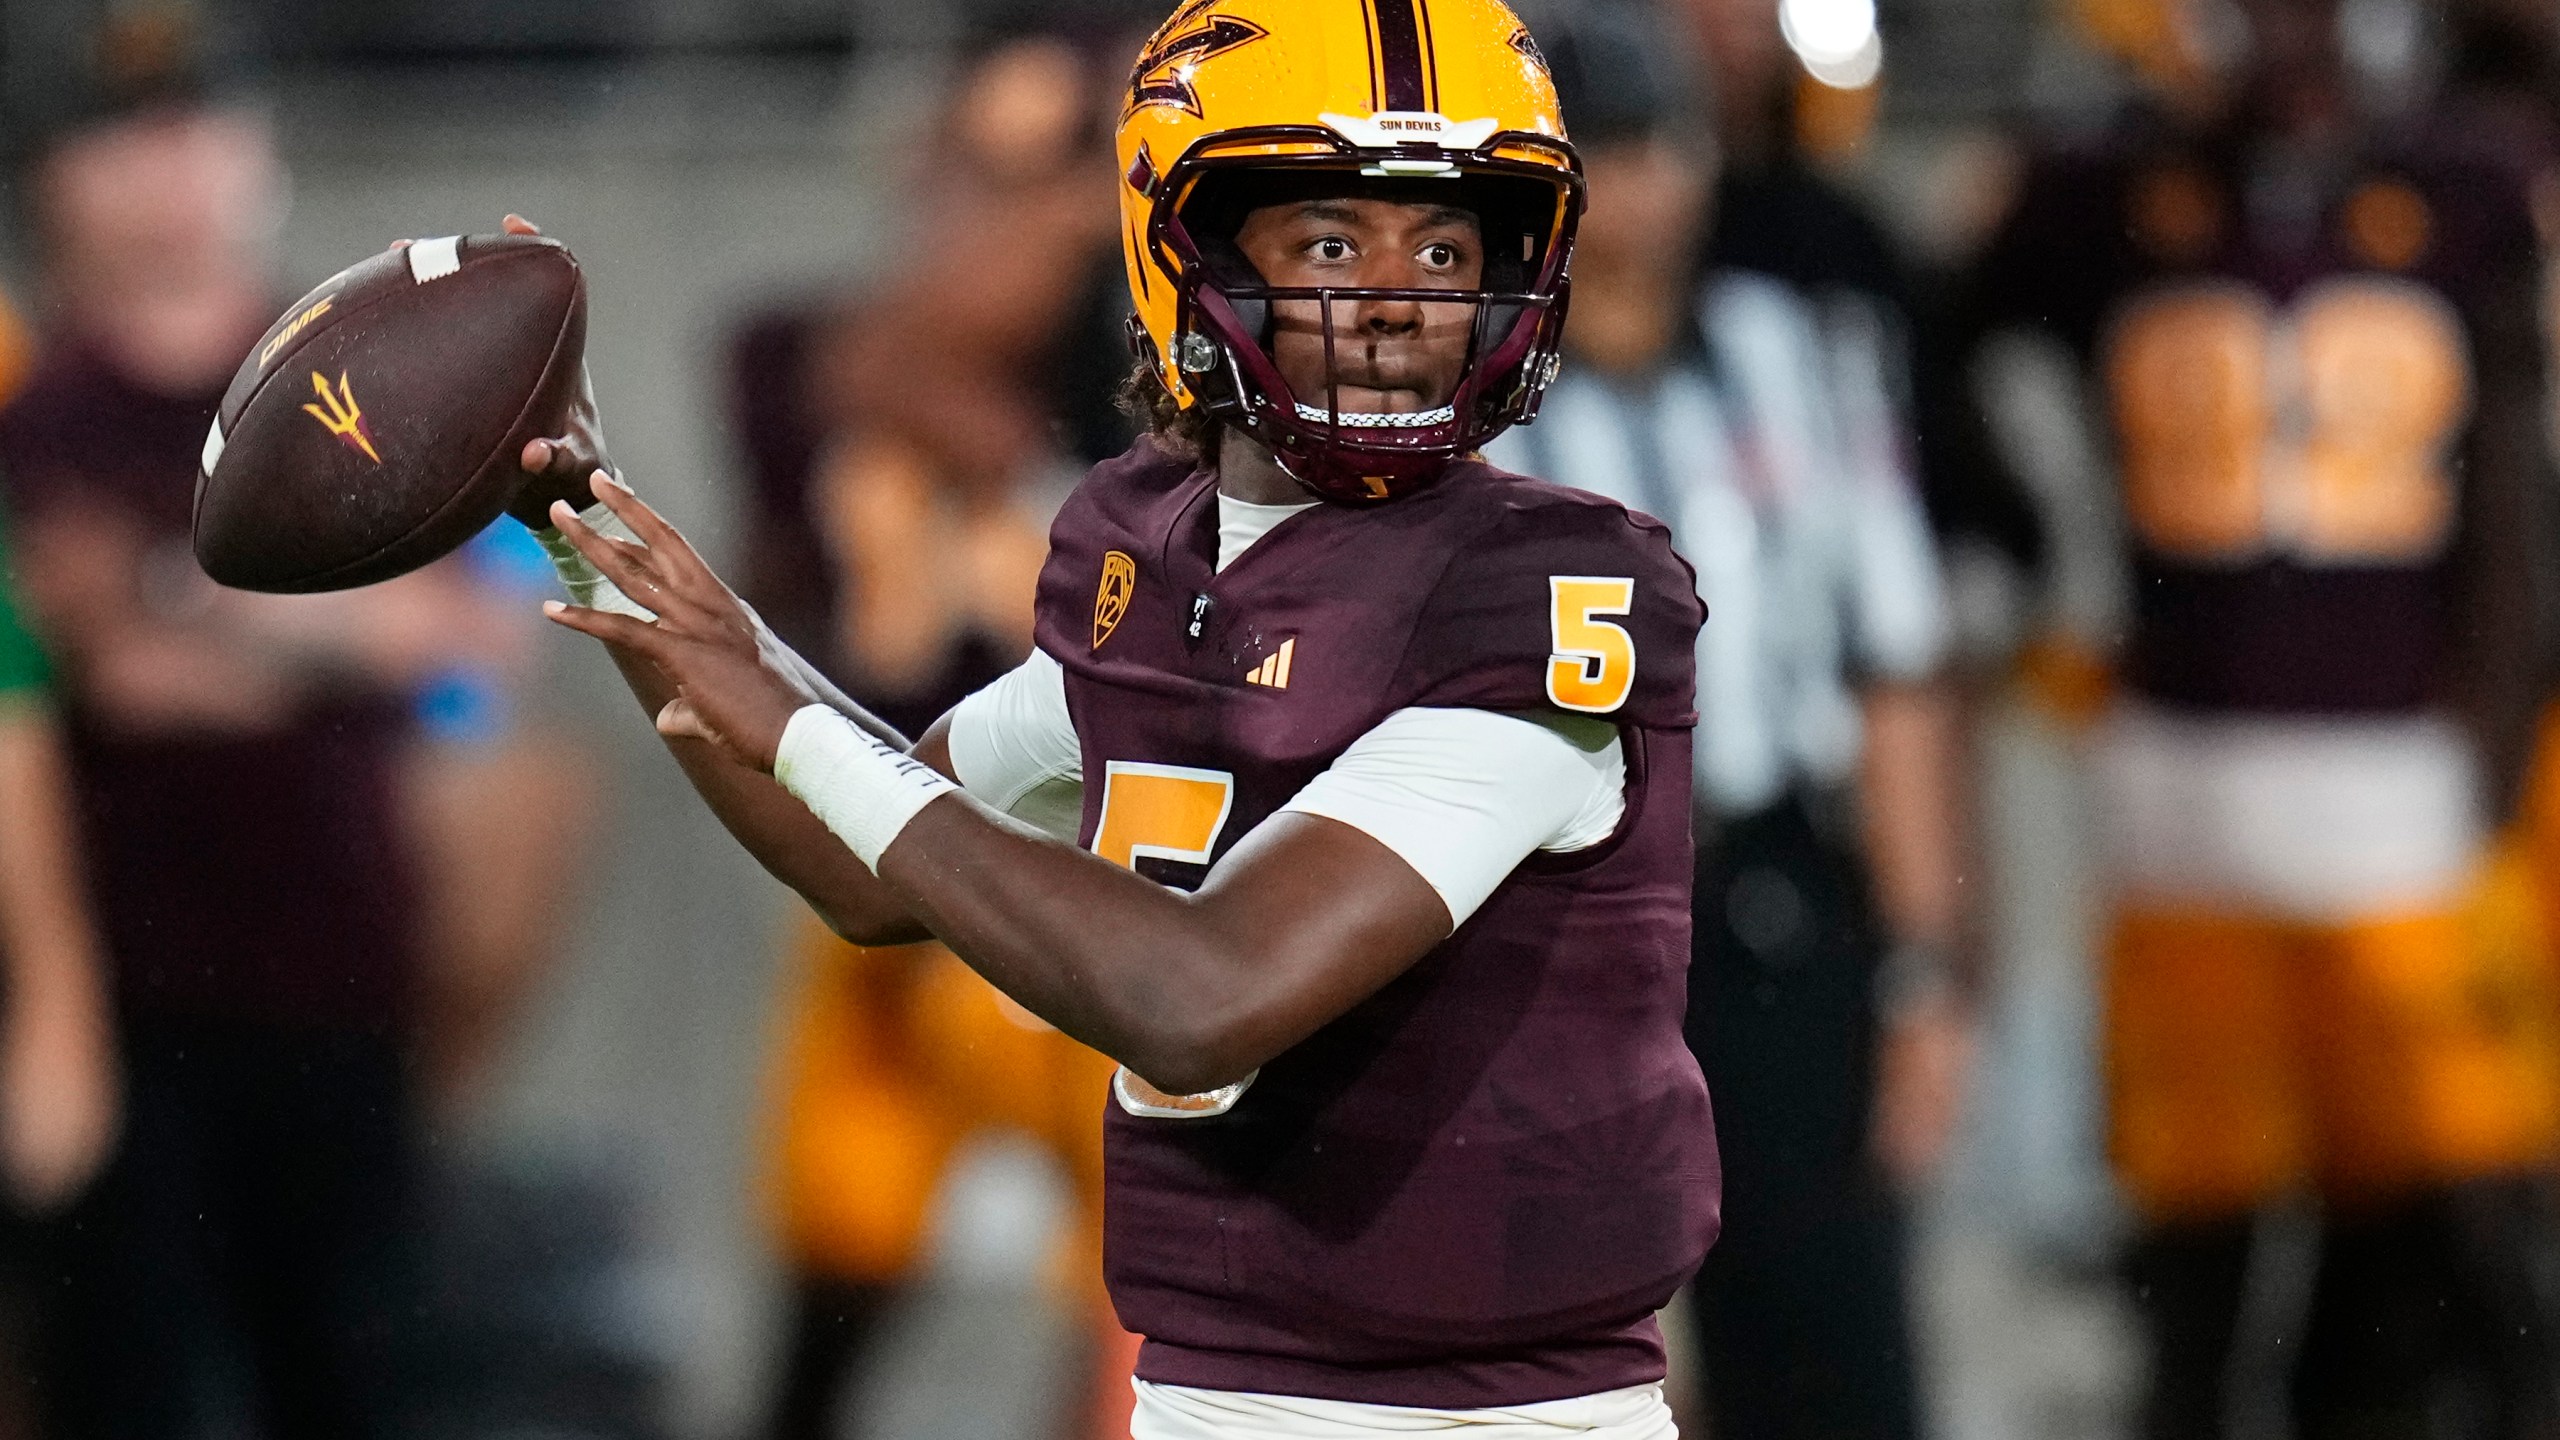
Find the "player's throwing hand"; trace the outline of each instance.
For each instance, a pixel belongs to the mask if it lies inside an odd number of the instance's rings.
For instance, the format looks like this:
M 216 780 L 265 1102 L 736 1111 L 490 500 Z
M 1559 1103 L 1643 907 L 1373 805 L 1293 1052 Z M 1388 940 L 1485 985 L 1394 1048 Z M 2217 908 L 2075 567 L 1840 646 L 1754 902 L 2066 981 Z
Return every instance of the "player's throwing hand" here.
M 771 774 L 785 729 L 794 713 L 819 701 L 786 658 L 772 651 L 753 612 L 717 577 L 683 536 L 621 482 L 598 470 L 591 480 L 593 494 L 638 537 L 636 542 L 600 534 L 565 501 L 554 502 L 549 519 L 603 577 L 657 617 L 654 621 L 554 601 L 544 607 L 550 619 L 644 658 L 680 692 L 656 717 L 662 735 L 707 740 L 735 762 Z

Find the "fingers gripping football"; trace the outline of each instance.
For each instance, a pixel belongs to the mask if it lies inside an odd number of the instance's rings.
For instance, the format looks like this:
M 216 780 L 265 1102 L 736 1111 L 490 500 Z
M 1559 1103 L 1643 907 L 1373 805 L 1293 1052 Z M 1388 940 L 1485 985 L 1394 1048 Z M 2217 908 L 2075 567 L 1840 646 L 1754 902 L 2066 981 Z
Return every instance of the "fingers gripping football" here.
M 591 373 L 582 358 L 576 383 L 559 418 L 559 434 L 527 442 L 519 456 L 519 468 L 525 473 L 524 485 L 507 510 L 530 528 L 542 529 L 552 503 L 566 498 L 573 506 L 585 504 L 586 477 L 598 470 L 612 471 L 593 391 Z M 502 233 L 515 236 L 541 236 L 541 229 L 520 215 L 509 213 L 502 222 Z
M 563 500 L 553 505 L 549 520 L 598 572 L 658 617 L 654 622 L 561 602 L 545 605 L 550 619 L 649 661 L 679 694 L 658 716 L 658 727 L 666 736 L 707 740 L 735 762 L 770 774 L 792 714 L 819 700 L 773 651 L 753 613 L 715 574 L 679 532 L 628 489 L 599 471 L 592 478 L 592 493 L 638 537 L 637 543 L 598 533 Z

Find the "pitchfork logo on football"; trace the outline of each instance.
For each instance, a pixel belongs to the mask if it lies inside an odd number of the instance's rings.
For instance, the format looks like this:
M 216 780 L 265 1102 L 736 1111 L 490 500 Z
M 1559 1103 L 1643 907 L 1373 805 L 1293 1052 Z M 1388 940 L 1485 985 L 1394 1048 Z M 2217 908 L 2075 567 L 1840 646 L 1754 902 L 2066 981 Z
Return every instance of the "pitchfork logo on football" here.
M 1132 80 L 1130 112 L 1155 104 L 1172 105 L 1198 118 L 1203 112 L 1193 78 L 1199 64 L 1268 36 L 1269 32 L 1257 24 L 1232 16 L 1213 16 L 1197 29 L 1184 29 L 1216 0 L 1193 0 L 1169 20 L 1136 65 Z
M 379 466 L 382 460 L 370 436 L 365 418 L 352 392 L 347 374 L 342 371 L 334 391 L 325 376 L 315 370 L 311 378 L 319 403 L 306 403 L 302 408 L 320 422 L 329 433 Z
M 1112 550 L 1104 558 L 1094 617 L 1093 648 L 1098 651 L 1126 615 L 1133 595 L 1137 572 L 1134 559 L 1123 551 Z

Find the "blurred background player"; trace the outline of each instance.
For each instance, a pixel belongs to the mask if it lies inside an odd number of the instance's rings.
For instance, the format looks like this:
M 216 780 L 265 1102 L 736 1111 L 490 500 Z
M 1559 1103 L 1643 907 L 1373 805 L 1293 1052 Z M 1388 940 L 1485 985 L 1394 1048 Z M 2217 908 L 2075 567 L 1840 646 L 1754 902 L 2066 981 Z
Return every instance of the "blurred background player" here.
M 2303 1436 L 2418 1435 L 2467 1404 L 2491 1435 L 2559 1434 L 2549 1191 L 2556 1102 L 2550 962 L 2497 827 L 2510 808 L 2551 635 L 2541 600 L 2549 555 L 2535 232 L 2512 171 L 2471 164 L 2381 127 L 2348 62 L 2333 0 L 2253 0 L 2241 8 L 2247 62 L 2209 106 L 2131 119 L 2098 144 L 2044 156 L 1974 276 L 1974 395 L 2002 452 L 2047 512 L 2057 555 L 2122 522 L 2125 552 L 2075 583 L 2113 582 L 2122 643 L 2091 604 L 2060 648 L 2110 652 L 2121 683 L 2093 740 L 2115 914 L 2108 958 L 2107 1037 L 2113 1160 L 2141 1227 L 2128 1266 L 2153 1354 L 2142 1432 L 2159 1437 L 2222 1435 L 2261 1399 L 2236 1382 L 2290 1365 L 2294 1421 Z M 2264 1247 L 2269 1209 L 2304 1193 L 2320 1199 L 2318 1272 L 2293 1346 Z
M 1818 65 L 1787 43 L 1776 7 L 1753 0 L 1663 0 L 1658 7 L 1700 58 L 1716 156 L 1703 246 L 1691 246 L 1695 306 L 1749 329 L 1757 298 L 1792 293 L 1824 350 L 1807 373 L 1737 340 L 1721 366 L 1738 385 L 1759 388 L 1754 403 L 1776 446 L 1765 462 L 1777 469 L 1832 464 L 1866 482 L 1869 513 L 1899 559 L 1876 578 L 1860 620 L 1880 650 L 1843 657 L 1860 682 L 1856 703 L 1868 826 L 1861 837 L 1892 956 L 1888 1024 L 1875 1038 L 1876 1155 L 1904 1189 L 1925 1181 L 1954 1130 L 1973 1044 L 1959 879 L 1969 847 L 1956 828 L 1963 806 L 1956 708 L 1937 671 L 1948 642 L 1935 554 L 1907 550 L 1907 496 L 1926 498 L 1925 520 L 1943 529 L 1995 526 L 1936 464 L 1925 467 L 1914 423 L 1915 361 L 1932 354 L 1939 330 L 1901 245 L 1838 177 L 1861 156 L 1879 117 L 1882 59 L 1877 37 L 1840 65 Z M 1818 752 L 1826 722 L 1801 713 L 1776 726 Z
M 1953 1084 L 1953 1072 L 1880 1074 L 1878 1040 L 1904 1027 L 1955 1025 L 1946 967 L 1957 919 L 1952 733 L 1932 684 L 1943 632 L 1937 569 L 1899 411 L 1900 317 L 1800 251 L 1782 276 L 1704 245 L 1721 195 L 1766 193 L 1765 175 L 1719 188 L 1714 124 L 1681 37 L 1645 7 L 1622 2 L 1533 17 L 1591 182 L 1565 370 L 1537 423 L 1497 443 L 1496 462 L 1663 516 L 1697 572 L 1712 619 L 1700 637 L 1696 788 L 1700 844 L 1689 1031 L 1714 1096 L 1728 1183 L 1724 1234 L 1693 1289 L 1706 1408 L 1713 1434 L 1758 1437 L 1911 1437 L 1918 1429 L 1897 1182 L 1920 1178 L 1943 1145 L 1954 1097 L 1918 1087 Z M 1741 247 L 1771 257 L 1790 247 L 1763 234 Z M 1742 224 L 1783 223 L 1783 203 Z
M 1126 342 L 1116 314 L 1100 332 L 1077 308 L 1097 264 L 1113 293 L 1125 294 L 1112 241 L 1107 133 L 1121 89 L 1115 65 L 1061 37 L 1035 35 L 988 47 L 957 84 L 946 111 L 960 137 L 921 184 L 917 214 L 935 216 L 902 265 L 861 296 L 786 311 L 752 325 L 739 348 L 733 410 L 753 481 L 745 592 L 763 615 L 868 708 L 913 733 L 1022 662 L 1031 649 L 1032 600 L 1054 511 L 1079 474 L 1073 448 L 1099 425 L 1085 370 L 1125 377 Z M 1101 1111 L 1113 1066 L 1004 998 L 938 944 L 870 951 L 838 940 L 813 919 L 800 928 L 771 1126 L 773 1219 L 791 1276 L 786 1351 L 767 1429 L 778 1440 L 831 1436 L 885 1331 L 882 1321 L 920 1273 L 935 1202 L 966 1144 L 998 1129 L 1032 1138 L 1057 1161 L 1075 1196 L 1074 1234 L 1058 1265 L 1063 1300 L 1100 1359 L 1117 1361 L 1095 1396 L 1126 1434 L 1129 1351 L 1100 1291 Z M 1092 1433 L 1081 1407 L 1057 1406 L 1060 1436 Z M 1072 829 L 1078 791 L 1062 787 L 1060 822 Z
M 0 1177 L 5 1177 L 8 1212 L 15 1221 L 40 1220 L 76 1199 L 103 1164 L 117 1132 L 120 1100 L 104 961 L 85 891 L 61 730 L 49 694 L 49 666 L 18 605 L 13 584 L 0 580 L 0 856 L 0 976 Z M 18 1440 L 40 1433 L 33 1368 L 39 1343 L 37 1317 L 45 1287 L 43 1230 L 13 1222 L 0 1246 L 0 1434 Z M 23 377 L 23 334 L 13 330 L 0 347 L 0 405 Z M 14 574 L 5 547 L 0 547 L 0 574 Z
M 284 181 L 265 120 L 173 72 L 107 73 L 98 104 L 56 129 L 28 174 L 43 273 L 40 358 L 23 391 L 0 417 L 0 476 L 20 524 L 19 575 L 40 634 L 58 661 L 92 890 L 113 964 L 126 1119 L 116 1158 L 65 1227 L 45 1395 L 65 1436 L 176 1436 L 241 1425 L 278 1437 L 381 1435 L 399 1420 L 400 1325 L 413 1309 L 421 1083 L 458 1086 L 547 944 L 578 847 L 582 786 L 573 751 L 510 749 L 537 743 L 508 722 L 508 686 L 530 652 L 502 552 L 483 547 L 406 583 L 347 597 L 283 600 L 218 592 L 191 565 L 188 528 L 195 460 L 221 388 L 279 303 L 273 259 Z

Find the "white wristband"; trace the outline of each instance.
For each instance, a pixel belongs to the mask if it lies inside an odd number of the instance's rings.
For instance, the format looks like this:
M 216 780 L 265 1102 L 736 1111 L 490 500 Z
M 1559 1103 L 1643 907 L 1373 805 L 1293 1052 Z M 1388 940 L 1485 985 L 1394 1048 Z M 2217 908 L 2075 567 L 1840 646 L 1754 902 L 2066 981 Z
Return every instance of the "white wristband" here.
M 534 536 L 552 560 L 573 604 L 654 623 L 656 615 L 630 598 L 594 567 L 555 526 L 536 531 Z M 579 519 L 599 535 L 639 544 L 637 535 L 605 505 L 598 503 L 581 512 Z
M 925 764 L 893 749 L 826 705 L 809 705 L 792 715 L 778 749 L 774 774 L 781 786 L 806 806 L 875 873 L 882 854 L 917 814 L 941 795 L 957 792 L 960 787 Z

